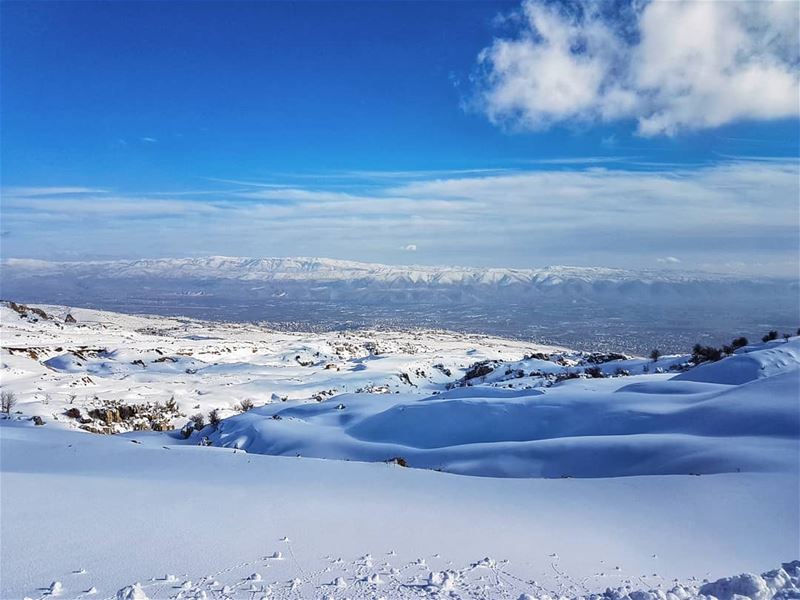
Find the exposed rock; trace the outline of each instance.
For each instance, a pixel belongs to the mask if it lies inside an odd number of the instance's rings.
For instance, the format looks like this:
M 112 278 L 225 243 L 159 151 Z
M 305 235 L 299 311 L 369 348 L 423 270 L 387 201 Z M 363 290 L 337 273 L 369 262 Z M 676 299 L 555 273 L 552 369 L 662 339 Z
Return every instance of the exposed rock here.
M 121 420 L 128 420 L 134 418 L 138 413 L 138 407 L 134 405 L 123 405 L 125 404 L 119 406 L 118 410 L 119 416 Z
M 180 431 L 183 438 L 188 439 L 195 430 L 194 422 L 190 420 L 182 427 Z
M 591 364 L 602 364 L 608 362 L 628 359 L 629 357 L 625 355 L 611 352 L 605 353 L 594 352 L 589 354 L 585 357 L 585 361 Z
M 174 363 L 177 362 L 177 359 L 173 357 L 167 356 L 162 356 L 158 358 L 151 362 L 158 363 L 168 362 L 167 361 Z
M 92 417 L 100 420 L 108 424 L 113 423 L 120 422 L 120 414 L 117 408 L 97 408 L 95 409 L 91 409 L 88 414 Z
M 31 318 L 31 314 L 39 318 L 46 320 L 50 320 L 51 317 L 45 313 L 42 309 L 27 306 L 23 304 L 19 304 L 12 301 L 7 301 L 7 306 L 19 314 L 21 318 Z

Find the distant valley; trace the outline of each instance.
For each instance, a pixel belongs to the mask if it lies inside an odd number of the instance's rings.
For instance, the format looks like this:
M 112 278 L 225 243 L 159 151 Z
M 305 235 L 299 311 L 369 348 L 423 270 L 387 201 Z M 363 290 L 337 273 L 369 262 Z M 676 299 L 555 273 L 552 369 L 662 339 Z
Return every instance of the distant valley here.
M 772 278 L 755 279 L 724 275 L 671 271 L 634 271 L 604 268 L 554 267 L 527 269 L 397 266 L 313 258 L 247 258 L 211 257 L 203 258 L 117 261 L 55 262 L 9 258 L 2 262 L 2 297 L 9 299 L 121 311 L 235 321 L 265 322 L 295 330 L 333 330 L 360 327 L 431 327 L 559 344 L 586 350 L 620 349 L 643 354 L 655 347 L 672 352 L 685 351 L 695 343 L 721 343 L 734 334 L 753 336 L 767 329 L 795 330 L 799 310 L 798 281 Z

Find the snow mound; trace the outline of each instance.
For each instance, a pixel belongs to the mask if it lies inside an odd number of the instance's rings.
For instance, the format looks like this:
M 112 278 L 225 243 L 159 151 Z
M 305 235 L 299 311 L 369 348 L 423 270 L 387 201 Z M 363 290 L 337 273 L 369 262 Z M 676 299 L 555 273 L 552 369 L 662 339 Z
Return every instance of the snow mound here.
M 149 599 L 140 583 L 136 583 L 125 587 L 119 590 L 116 595 L 116 600 L 149 600 Z
M 800 337 L 796 337 L 788 341 L 781 340 L 746 348 L 742 351 L 716 362 L 704 364 L 674 377 L 675 380 L 737 385 L 758 379 L 789 371 L 797 372 L 800 368 Z
M 796 560 L 789 563 L 784 563 L 781 568 L 758 575 L 746 573 L 736 576 L 723 578 L 700 587 L 699 591 L 700 595 L 713 597 L 719 600 L 734 600 L 738 597 L 749 598 L 753 600 L 769 600 L 773 598 L 783 598 L 787 599 L 800 597 L 800 560 Z
M 743 471 L 791 471 L 796 469 L 800 434 L 800 378 L 791 370 L 737 385 L 663 379 L 664 375 L 639 376 L 637 383 L 621 386 L 619 380 L 572 380 L 544 390 L 510 390 L 477 386 L 432 396 L 351 394 L 336 396 L 324 402 L 287 407 L 268 406 L 226 419 L 210 437 L 215 445 L 238 448 L 254 453 L 385 462 L 464 474 L 500 477 L 606 477 L 661 474 L 704 474 Z

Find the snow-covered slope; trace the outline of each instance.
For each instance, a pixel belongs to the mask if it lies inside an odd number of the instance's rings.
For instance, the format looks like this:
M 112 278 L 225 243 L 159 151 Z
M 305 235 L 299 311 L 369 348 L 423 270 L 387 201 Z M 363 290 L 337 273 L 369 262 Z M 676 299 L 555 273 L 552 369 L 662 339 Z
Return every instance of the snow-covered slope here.
M 570 364 L 579 364 L 583 355 L 558 348 L 475 335 L 456 334 L 440 331 L 346 331 L 317 334 L 278 332 L 253 325 L 205 322 L 188 319 L 134 316 L 90 310 L 42 306 L 48 319 L 32 313 L 30 309 L 0 305 L 0 332 L 2 339 L 3 388 L 17 392 L 19 411 L 70 427 L 92 427 L 109 425 L 95 418 L 93 423 L 81 423 L 79 419 L 115 403 L 132 405 L 176 403 L 171 425 L 179 428 L 191 415 L 219 409 L 224 417 L 233 414 L 242 403 L 283 405 L 287 401 L 317 402 L 343 392 L 373 392 L 381 394 L 407 391 L 429 395 L 458 380 L 477 361 L 518 360 L 531 353 L 552 352 L 568 355 Z M 123 431 L 127 425 L 114 419 L 112 430 Z M 80 410 L 80 418 L 65 416 L 70 409 Z
M 499 479 L 464 477 L 389 465 L 252 455 L 227 449 L 169 445 L 147 436 L 96 436 L 29 424 L 0 424 L 0 526 L 0 598 L 46 598 L 52 585 L 61 591 L 57 598 L 115 598 L 122 598 L 234 600 L 257 599 L 495 599 L 585 597 L 612 587 L 609 599 L 622 599 L 632 590 L 653 590 L 653 595 L 631 595 L 628 600 L 659 600 L 679 582 L 674 598 L 695 598 L 704 582 L 735 573 L 766 571 L 797 555 L 798 505 L 796 480 L 784 474 L 742 473 L 697 477 L 658 476 L 611 479 Z M 774 576 L 729 580 L 727 587 L 753 600 L 769 600 L 775 591 Z
M 45 423 L 97 432 L 184 429 L 185 444 L 209 443 L 255 453 L 368 461 L 396 460 L 410 466 L 473 475 L 517 477 L 608 477 L 653 474 L 719 473 L 737 471 L 791 471 L 796 468 L 800 420 L 800 338 L 747 346 L 719 362 L 689 369 L 688 356 L 665 356 L 655 361 L 616 354 L 584 353 L 499 339 L 431 331 L 354 331 L 318 334 L 273 332 L 259 327 L 76 310 L 66 320 L 66 308 L 45 306 L 39 315 L 28 307 L 2 306 L 3 388 L 16 392 L 22 417 L 39 416 Z M 204 422 L 185 428 L 195 414 Z M 212 409 L 223 422 L 212 425 Z
M 702 581 L 744 571 L 765 571 L 797 556 L 800 507 L 798 472 L 800 429 L 800 338 L 747 346 L 717 363 L 689 368 L 687 356 L 665 356 L 655 361 L 437 331 L 353 331 L 318 334 L 277 332 L 252 325 L 126 315 L 53 306 L 0 306 L 2 392 L 15 392 L 18 402 L 10 419 L 0 419 L 0 598 L 60 597 L 188 598 L 511 598 L 585 597 L 611 586 L 610 600 L 669 600 L 666 589 L 682 600 L 704 593 L 731 600 L 733 592 L 757 600 L 791 597 L 799 575 L 796 564 L 760 577 L 745 576 L 706 585 Z M 194 413 L 208 414 L 217 408 L 222 422 L 178 433 Z M 127 432 L 116 436 L 93 435 L 81 430 Z
M 325 403 L 285 408 L 268 405 L 224 421 L 209 437 L 217 444 L 262 453 L 378 461 L 400 456 L 407 465 L 466 474 L 521 477 L 600 477 L 649 474 L 712 473 L 739 471 L 797 471 L 800 433 L 800 363 L 796 360 L 780 372 L 742 385 L 697 385 L 664 375 L 569 380 L 550 388 L 512 390 L 494 387 L 467 387 L 428 397 L 413 396 L 374 398 L 345 394 Z M 720 361 L 718 370 L 737 373 L 738 355 Z M 770 362 L 770 349 L 750 353 L 753 361 Z M 789 356 L 800 350 L 800 339 L 787 344 Z
M 800 345 L 795 341 L 788 344 L 782 340 L 776 340 L 753 348 L 744 348 L 731 357 L 721 361 L 701 365 L 689 372 L 677 376 L 676 380 L 731 384 L 740 384 L 786 372 L 794 372 L 797 379 L 796 370 L 800 364 Z

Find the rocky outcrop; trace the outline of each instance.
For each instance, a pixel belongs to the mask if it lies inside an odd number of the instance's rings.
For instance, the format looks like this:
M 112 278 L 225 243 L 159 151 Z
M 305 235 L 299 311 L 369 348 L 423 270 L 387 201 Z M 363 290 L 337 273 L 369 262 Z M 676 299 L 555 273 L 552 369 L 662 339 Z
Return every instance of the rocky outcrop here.
M 21 304 L 16 303 L 12 301 L 4 302 L 4 304 L 19 314 L 21 318 L 27 318 L 32 321 L 37 321 L 38 319 L 51 320 L 51 317 L 41 309 Z
M 109 434 L 120 433 L 128 431 L 169 431 L 174 428 L 172 424 L 173 420 L 183 416 L 174 400 L 170 400 L 163 404 L 159 402 L 150 403 L 129 404 L 111 400 L 90 408 L 85 417 L 79 408 L 75 407 L 69 409 L 65 413 L 67 417 L 77 420 L 81 429 L 96 433 Z

